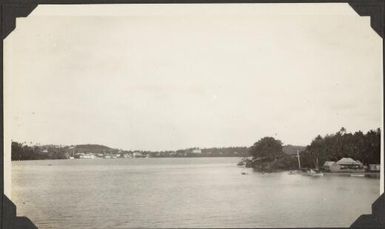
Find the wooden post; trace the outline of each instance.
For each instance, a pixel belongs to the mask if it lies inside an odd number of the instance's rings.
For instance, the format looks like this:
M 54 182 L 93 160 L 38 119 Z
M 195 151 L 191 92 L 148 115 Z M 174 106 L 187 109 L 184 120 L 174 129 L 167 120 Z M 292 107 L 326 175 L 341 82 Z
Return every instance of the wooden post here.
M 299 150 L 297 150 L 297 156 L 299 169 L 301 169 L 300 159 Z

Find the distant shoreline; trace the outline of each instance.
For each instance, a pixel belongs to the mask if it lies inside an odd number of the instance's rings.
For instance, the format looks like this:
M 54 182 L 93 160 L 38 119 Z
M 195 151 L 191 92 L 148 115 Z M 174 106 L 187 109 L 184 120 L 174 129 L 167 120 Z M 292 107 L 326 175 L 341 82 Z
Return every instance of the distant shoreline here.
M 47 158 L 43 159 L 33 159 L 15 160 L 11 160 L 14 161 L 39 161 L 56 160 L 60 161 L 61 160 L 76 160 L 74 161 L 80 160 L 84 161 L 93 160 L 106 160 L 125 159 L 129 160 L 142 159 L 155 159 L 174 158 L 178 159 L 181 158 L 241 158 L 244 156 L 183 156 L 177 157 L 146 157 L 128 158 L 121 157 L 117 158 L 92 158 L 94 159 L 88 158 L 76 158 L 72 159 L 68 158 L 56 159 Z

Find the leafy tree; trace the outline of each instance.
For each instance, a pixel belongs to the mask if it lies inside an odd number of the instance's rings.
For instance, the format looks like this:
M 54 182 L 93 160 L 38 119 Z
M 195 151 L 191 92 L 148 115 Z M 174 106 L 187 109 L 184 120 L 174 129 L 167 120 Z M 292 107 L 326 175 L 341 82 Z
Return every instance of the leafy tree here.
M 363 162 L 367 164 L 380 164 L 380 150 L 381 138 L 380 129 L 375 130 L 377 131 L 372 130 L 368 132 L 365 136 L 365 143 L 363 151 L 364 157 Z
M 319 169 L 320 161 L 326 160 L 325 159 L 325 155 L 327 150 L 325 149 L 324 144 L 327 139 L 322 138 L 319 134 L 311 143 L 310 145 L 306 147 L 306 149 L 304 153 L 305 161 L 304 166 L 314 167 L 315 169 Z
M 255 159 L 259 158 L 263 158 L 269 161 L 271 161 L 277 159 L 282 153 L 282 142 L 279 140 L 277 140 L 272 137 L 264 137 L 257 142 L 252 146 L 250 147 L 249 152 L 252 156 Z

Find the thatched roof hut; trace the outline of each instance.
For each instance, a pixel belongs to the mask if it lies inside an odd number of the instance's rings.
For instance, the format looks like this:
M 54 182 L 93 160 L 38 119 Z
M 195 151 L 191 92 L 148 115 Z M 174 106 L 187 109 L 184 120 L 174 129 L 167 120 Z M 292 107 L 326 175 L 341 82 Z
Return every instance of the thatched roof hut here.
M 336 162 L 339 165 L 361 165 L 361 163 L 352 159 L 353 158 L 343 158 Z

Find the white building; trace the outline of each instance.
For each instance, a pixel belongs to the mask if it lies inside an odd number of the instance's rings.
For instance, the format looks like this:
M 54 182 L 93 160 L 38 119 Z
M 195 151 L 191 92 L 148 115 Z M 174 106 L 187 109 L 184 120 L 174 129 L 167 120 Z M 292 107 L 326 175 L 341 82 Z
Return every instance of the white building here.
M 95 159 L 96 158 L 95 155 L 91 154 L 83 154 L 85 155 L 80 155 L 79 158 L 82 159 Z
M 194 149 L 193 148 L 192 153 L 197 154 L 201 154 L 202 153 L 201 149 Z
M 139 152 L 134 152 L 133 155 L 134 158 L 142 158 L 146 156 Z

